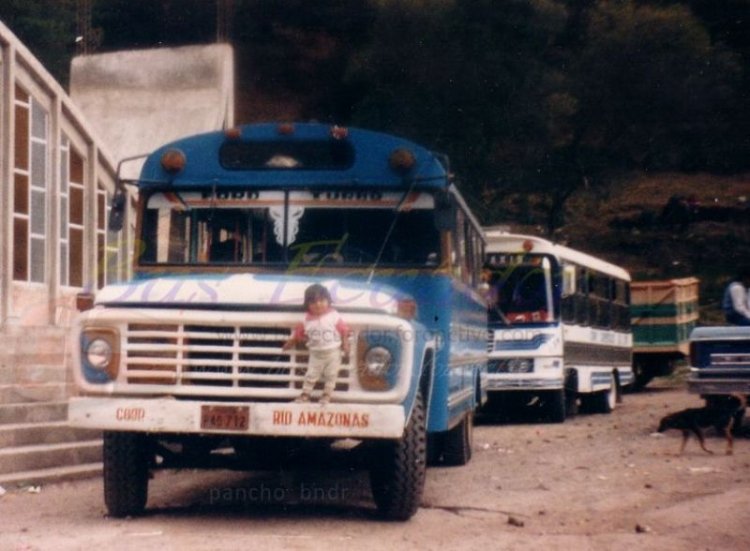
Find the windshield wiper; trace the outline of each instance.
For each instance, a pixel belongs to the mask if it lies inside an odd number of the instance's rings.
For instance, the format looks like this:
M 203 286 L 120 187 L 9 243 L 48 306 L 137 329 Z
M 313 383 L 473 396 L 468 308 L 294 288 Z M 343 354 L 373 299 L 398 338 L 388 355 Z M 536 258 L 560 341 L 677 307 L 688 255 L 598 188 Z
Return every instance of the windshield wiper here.
M 401 208 L 406 200 L 412 193 L 418 179 L 415 176 L 412 180 L 409 186 L 400 199 L 394 209 L 394 215 L 391 223 L 382 242 L 376 257 L 371 266 L 369 274 L 366 283 L 370 284 L 376 269 L 384 253 L 387 244 L 395 228 Z

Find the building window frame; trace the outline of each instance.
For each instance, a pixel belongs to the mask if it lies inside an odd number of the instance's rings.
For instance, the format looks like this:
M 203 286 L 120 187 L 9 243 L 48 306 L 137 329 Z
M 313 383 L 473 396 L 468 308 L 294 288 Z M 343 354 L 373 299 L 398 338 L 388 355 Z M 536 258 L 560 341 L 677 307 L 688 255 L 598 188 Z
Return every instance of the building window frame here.
M 50 179 L 50 114 L 47 108 L 24 87 L 16 83 L 13 103 L 16 115 L 14 136 L 15 150 L 13 171 L 14 189 L 13 222 L 13 281 L 37 284 L 47 284 L 48 272 L 47 243 L 50 222 L 49 209 Z

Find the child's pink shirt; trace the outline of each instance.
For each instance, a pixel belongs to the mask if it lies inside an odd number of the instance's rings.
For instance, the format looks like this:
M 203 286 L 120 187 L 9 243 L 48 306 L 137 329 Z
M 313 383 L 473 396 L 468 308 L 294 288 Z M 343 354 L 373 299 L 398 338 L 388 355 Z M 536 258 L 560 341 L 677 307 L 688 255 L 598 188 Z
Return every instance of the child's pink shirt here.
M 304 321 L 296 326 L 293 333 L 295 339 L 300 340 L 304 337 L 306 338 L 308 350 L 328 350 L 341 347 L 342 339 L 347 337 L 349 332 L 349 328 L 335 309 L 329 308 L 326 312 L 319 316 L 315 316 L 309 313 L 307 313 Z

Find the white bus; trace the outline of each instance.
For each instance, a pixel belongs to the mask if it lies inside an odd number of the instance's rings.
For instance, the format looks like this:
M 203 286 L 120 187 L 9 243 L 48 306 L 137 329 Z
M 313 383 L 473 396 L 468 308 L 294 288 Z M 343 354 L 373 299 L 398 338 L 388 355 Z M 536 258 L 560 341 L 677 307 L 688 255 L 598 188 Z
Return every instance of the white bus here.
M 553 422 L 561 422 L 578 411 L 579 403 L 583 411 L 610 413 L 620 400 L 621 389 L 633 383 L 632 357 L 632 339 L 629 314 L 629 275 L 626 270 L 597 258 L 537 237 L 507 233 L 501 230 L 485 229 L 487 244 L 484 276 L 489 312 L 489 341 L 488 388 L 491 407 L 511 408 L 526 405 L 542 406 L 546 418 Z

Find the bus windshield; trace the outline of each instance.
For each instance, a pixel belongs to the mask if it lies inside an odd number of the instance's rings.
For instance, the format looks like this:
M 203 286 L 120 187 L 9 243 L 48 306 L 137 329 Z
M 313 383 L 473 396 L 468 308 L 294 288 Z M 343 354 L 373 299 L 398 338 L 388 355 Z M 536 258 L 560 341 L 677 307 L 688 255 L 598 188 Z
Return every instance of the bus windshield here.
M 267 191 L 247 190 L 217 194 L 213 192 L 157 192 L 148 197 L 144 211 L 142 236 L 145 248 L 139 261 L 145 264 L 207 264 L 318 266 L 324 264 L 369 267 L 378 259 L 378 264 L 388 266 L 437 266 L 440 262 L 439 233 L 434 224 L 434 200 L 430 193 L 410 193 L 407 198 L 400 192 L 316 192 L 271 190 Z
M 549 265 L 547 259 L 540 259 L 532 264 L 519 264 L 497 267 L 493 267 L 489 276 L 488 305 L 490 322 L 515 325 L 553 321 L 554 317 Z

